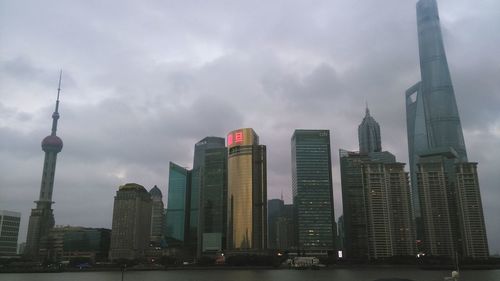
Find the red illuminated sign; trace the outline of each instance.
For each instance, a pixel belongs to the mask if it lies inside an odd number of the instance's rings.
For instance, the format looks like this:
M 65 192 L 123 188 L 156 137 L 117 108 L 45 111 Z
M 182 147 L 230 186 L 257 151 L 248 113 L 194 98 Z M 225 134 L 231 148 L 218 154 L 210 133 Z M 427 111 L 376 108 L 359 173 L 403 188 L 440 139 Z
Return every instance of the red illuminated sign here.
M 240 143 L 244 141 L 244 136 L 243 131 L 237 131 L 239 132 L 232 133 L 227 136 L 227 145 L 229 146 L 233 144 L 234 143 Z

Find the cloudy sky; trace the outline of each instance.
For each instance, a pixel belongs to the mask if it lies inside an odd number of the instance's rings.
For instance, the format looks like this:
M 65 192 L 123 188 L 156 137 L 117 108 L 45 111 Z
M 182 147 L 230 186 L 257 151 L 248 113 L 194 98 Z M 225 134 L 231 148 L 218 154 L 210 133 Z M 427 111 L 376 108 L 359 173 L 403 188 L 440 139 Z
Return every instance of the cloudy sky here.
M 331 129 L 336 217 L 342 213 L 338 148 L 357 150 L 357 127 L 364 114 L 365 100 L 381 126 L 383 148 L 394 153 L 400 162 L 407 162 L 407 151 L 404 91 L 420 79 L 414 0 L 225 1 L 100 1 L 96 0 L 66 1 L 0 0 L 0 208 L 22 212 L 22 225 L 20 241 L 24 241 L 30 210 L 39 194 L 43 157 L 40 142 L 50 131 L 59 71 L 64 69 L 58 135 L 64 140 L 64 147 L 58 158 L 54 195 L 56 224 L 96 227 L 111 227 L 113 197 L 119 185 L 134 181 L 149 188 L 156 184 L 167 195 L 169 160 L 190 168 L 192 164 L 194 143 L 208 135 L 223 136 L 232 129 L 252 126 L 268 149 L 268 198 L 278 198 L 282 191 L 286 201 L 291 202 L 290 139 L 295 128 Z M 500 253 L 500 225 L 495 218 L 500 211 L 500 78 L 500 1 L 439 0 L 439 4 L 445 44 L 470 160 L 479 162 L 480 180 L 491 251 Z

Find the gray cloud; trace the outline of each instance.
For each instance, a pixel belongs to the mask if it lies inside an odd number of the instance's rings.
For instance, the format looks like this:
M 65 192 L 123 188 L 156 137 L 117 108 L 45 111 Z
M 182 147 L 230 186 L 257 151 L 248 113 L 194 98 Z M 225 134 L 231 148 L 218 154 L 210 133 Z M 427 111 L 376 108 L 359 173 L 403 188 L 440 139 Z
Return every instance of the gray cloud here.
M 38 194 L 43 160 L 40 141 L 49 133 L 59 69 L 64 68 L 59 134 L 65 143 L 59 156 L 54 197 L 56 222 L 62 224 L 110 227 L 113 196 L 118 186 L 126 182 L 137 182 L 149 188 L 156 184 L 167 194 L 168 162 L 173 161 L 183 166 L 191 166 L 194 144 L 207 135 L 224 136 L 227 132 L 240 127 L 253 127 L 268 148 L 269 199 L 279 197 L 283 191 L 285 200 L 291 201 L 290 138 L 295 128 L 322 128 L 331 130 L 336 216 L 341 214 L 338 148 L 357 150 L 357 127 L 363 117 L 366 100 L 382 129 L 383 147 L 393 152 L 401 162 L 407 162 L 407 153 L 404 91 L 419 79 L 417 39 L 414 1 L 284 1 L 183 1 L 106 1 L 26 1 L 0 2 L 0 160 L 0 208 L 21 211 L 23 215 L 23 241 L 30 209 Z M 472 3 L 464 0 L 439 0 L 444 38 L 470 159 L 478 163 L 490 244 L 492 252 L 500 252 L 500 243 L 492 238 L 500 235 L 500 229 L 495 222 L 494 214 L 500 211 L 495 201 L 499 197 L 497 168 L 500 164 L 500 96 L 499 92 L 500 58 L 496 55 L 500 37 L 496 29 L 500 24 L 500 4 L 493 0 Z

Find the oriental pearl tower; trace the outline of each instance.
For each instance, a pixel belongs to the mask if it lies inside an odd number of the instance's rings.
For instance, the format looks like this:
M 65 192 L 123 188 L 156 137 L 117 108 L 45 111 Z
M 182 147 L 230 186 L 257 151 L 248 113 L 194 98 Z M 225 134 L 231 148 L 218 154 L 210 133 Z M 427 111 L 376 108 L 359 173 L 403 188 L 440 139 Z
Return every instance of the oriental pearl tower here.
M 52 207 L 52 197 L 56 164 L 57 154 L 62 150 L 63 144 L 62 140 L 56 135 L 58 120 L 60 116 L 58 111 L 59 107 L 59 98 L 61 87 L 62 70 L 60 73 L 55 110 L 52 116 L 52 127 L 51 134 L 43 139 L 41 145 L 45 155 L 43 169 L 39 199 L 36 203 L 36 208 L 32 209 L 29 221 L 26 245 L 24 253 L 26 257 L 37 259 L 44 259 L 43 253 L 41 253 L 41 249 L 46 249 L 47 238 L 50 230 L 55 224 Z

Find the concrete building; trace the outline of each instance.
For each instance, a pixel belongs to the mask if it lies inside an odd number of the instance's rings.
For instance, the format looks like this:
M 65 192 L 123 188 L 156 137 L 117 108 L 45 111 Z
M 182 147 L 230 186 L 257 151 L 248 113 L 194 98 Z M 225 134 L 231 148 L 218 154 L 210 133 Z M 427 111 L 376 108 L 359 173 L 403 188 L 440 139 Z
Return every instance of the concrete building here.
M 111 229 L 78 227 L 68 226 L 56 226 L 50 230 L 49 236 L 46 244 L 46 248 L 40 250 L 47 256 L 49 261 L 56 262 L 79 260 L 85 259 L 92 263 L 106 261 L 108 257 L 110 245 L 111 233 Z
M 29 221 L 25 251 L 24 253 L 27 258 L 38 259 L 44 259 L 45 257 L 39 255 L 40 248 L 45 246 L 46 240 L 48 236 L 50 229 L 54 226 L 55 222 L 52 207 L 52 201 L 57 155 L 63 148 L 63 142 L 56 134 L 57 130 L 58 120 L 60 116 L 58 111 L 59 107 L 59 100 L 61 81 L 61 74 L 60 76 L 57 96 L 55 110 L 52 116 L 52 125 L 51 134 L 43 139 L 41 145 L 45 155 L 39 198 L 36 202 L 36 208 L 32 209 Z
M 295 226 L 297 246 L 298 250 L 311 255 L 336 255 L 335 248 L 335 241 L 336 231 L 334 225 L 334 211 L 332 181 L 332 173 L 330 143 L 330 134 L 329 130 L 295 130 L 291 140 L 293 205 L 295 209 Z
M 122 259 L 135 260 L 144 258 L 149 247 L 151 227 L 152 200 L 149 193 L 143 186 L 133 183 L 127 183 L 119 188 L 114 199 L 113 216 L 111 239 L 111 244 L 109 256 L 111 261 Z
M 21 213 L 17 212 L 10 211 L 4 210 L 0 210 L 0 256 L 13 256 L 17 254 L 17 246 L 18 239 L 21 216 Z
M 227 237 L 228 249 L 235 251 L 259 251 L 267 248 L 267 177 L 266 154 L 266 146 L 259 144 L 259 137 L 252 128 L 243 128 L 231 132 L 227 135 L 228 157 L 228 199 L 227 208 L 228 222 Z
M 150 235 L 150 241 L 156 246 L 160 246 L 163 236 L 164 224 L 165 220 L 164 215 L 164 209 L 163 198 L 161 190 L 155 185 L 149 192 L 152 200 L 151 226 Z
M 417 177 L 421 207 L 424 234 L 423 245 L 426 253 L 438 256 L 455 257 L 457 254 L 460 258 L 465 257 L 476 259 L 488 259 L 489 253 L 485 226 L 476 167 L 478 163 L 460 162 L 458 154 L 452 149 L 447 150 L 430 150 L 425 154 L 421 154 L 417 165 L 418 169 Z

